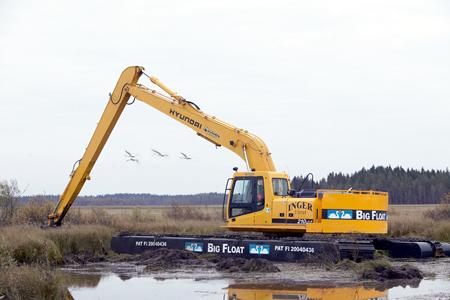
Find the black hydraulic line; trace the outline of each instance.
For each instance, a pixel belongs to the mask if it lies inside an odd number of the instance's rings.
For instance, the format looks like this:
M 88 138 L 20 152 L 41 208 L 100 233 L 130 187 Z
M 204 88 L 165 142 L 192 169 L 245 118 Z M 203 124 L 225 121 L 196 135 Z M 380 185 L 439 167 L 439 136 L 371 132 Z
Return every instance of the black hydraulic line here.
M 76 161 L 73 165 L 73 167 L 71 173 L 71 177 L 74 172 L 76 167 L 76 165 L 80 163 L 82 159 L 80 159 Z
M 133 99 L 131 102 L 127 102 L 127 105 L 131 105 L 135 102 L 136 98 L 134 96 Z
M 140 74 L 142 74 L 148 78 L 149 79 L 151 79 L 151 77 L 143 71 L 141 71 L 142 73 Z
M 123 97 L 122 96 L 125 86 L 128 84 L 126 84 L 122 86 L 121 92 L 118 100 L 117 101 L 116 103 L 112 98 L 112 93 L 109 94 L 111 103 L 115 105 L 116 105 L 121 101 L 119 100 Z
M 299 188 L 299 192 L 300 191 L 307 180 L 310 175 L 311 177 L 311 189 L 315 188 L 314 187 L 314 178 L 312 173 L 308 173 L 302 182 Z
M 191 101 L 185 100 L 188 104 L 192 106 L 198 110 L 201 110 L 199 106 L 195 103 Z

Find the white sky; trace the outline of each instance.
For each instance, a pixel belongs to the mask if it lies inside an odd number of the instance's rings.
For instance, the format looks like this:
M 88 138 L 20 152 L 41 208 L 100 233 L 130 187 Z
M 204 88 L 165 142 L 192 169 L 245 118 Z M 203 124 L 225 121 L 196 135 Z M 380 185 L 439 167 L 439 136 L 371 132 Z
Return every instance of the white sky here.
M 331 171 L 351 172 L 373 165 L 400 165 L 405 167 L 448 168 L 450 163 L 450 2 L 446 1 L 207 1 L 72 1 L 48 0 L 34 1 L 0 0 L 0 179 L 16 178 L 26 194 L 49 193 L 59 194 L 64 190 L 73 162 L 81 157 L 121 71 L 129 65 L 141 65 L 187 99 L 195 101 L 203 110 L 239 127 L 245 128 L 264 139 L 271 151 L 277 168 L 293 175 L 313 172 L 318 179 Z M 244 163 L 229 150 L 215 148 L 186 128 L 142 103 L 136 103 L 126 109 L 91 174 L 92 180 L 86 184 L 81 194 L 101 194 L 118 192 L 179 194 L 216 191 L 221 193 L 234 165 L 244 169 Z M 124 149 L 140 156 L 140 165 L 125 162 Z M 171 154 L 170 159 L 159 159 L 150 152 L 152 147 Z M 190 161 L 180 160 L 178 152 L 186 152 L 195 158 Z

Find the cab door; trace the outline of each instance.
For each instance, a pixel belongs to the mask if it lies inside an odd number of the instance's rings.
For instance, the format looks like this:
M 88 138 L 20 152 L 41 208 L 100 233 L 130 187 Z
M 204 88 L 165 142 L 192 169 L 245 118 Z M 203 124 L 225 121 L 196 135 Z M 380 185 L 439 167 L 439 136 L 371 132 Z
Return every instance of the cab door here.
M 267 225 L 271 223 L 269 221 L 271 216 L 270 211 L 271 210 L 270 205 L 271 202 L 269 198 L 271 195 L 269 187 L 267 178 L 259 177 L 255 181 L 256 189 L 256 205 L 254 214 L 254 225 Z
M 235 177 L 230 195 L 228 216 L 230 221 L 233 223 L 241 225 L 253 225 L 255 222 L 255 212 L 262 211 L 264 210 L 265 197 L 264 192 L 264 180 L 262 176 L 250 176 L 246 177 Z

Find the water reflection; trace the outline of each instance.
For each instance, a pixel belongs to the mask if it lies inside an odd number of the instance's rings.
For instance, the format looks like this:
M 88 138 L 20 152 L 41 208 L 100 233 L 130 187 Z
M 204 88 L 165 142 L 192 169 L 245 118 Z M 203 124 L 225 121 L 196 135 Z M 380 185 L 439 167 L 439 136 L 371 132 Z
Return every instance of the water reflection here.
M 181 296 L 185 299 L 227 299 L 231 300 L 280 299 L 356 299 L 387 299 L 387 290 L 380 290 L 359 286 L 331 287 L 282 284 L 230 284 L 225 280 L 199 281 L 180 279 L 159 280 L 151 277 L 135 277 L 111 275 L 102 277 L 97 274 L 70 274 L 71 292 L 69 299 L 120 299 L 134 295 L 144 296 L 143 299 L 157 298 L 162 299 L 177 299 Z
M 65 274 L 64 272 L 65 280 L 65 281 L 70 283 L 70 287 L 73 288 L 95 288 L 99 285 L 101 278 L 102 280 L 102 276 L 101 274 L 91 273 L 72 273 L 66 272 Z M 121 278 L 123 276 L 121 275 L 117 277 Z
M 450 281 L 443 279 L 408 282 L 407 285 L 401 286 L 392 282 L 390 286 L 384 284 L 376 286 L 350 285 L 331 286 L 315 282 L 304 284 L 282 282 L 274 283 L 244 284 L 235 282 L 231 279 L 202 280 L 186 279 L 163 279 L 147 276 L 140 276 L 85 274 L 67 273 L 71 283 L 69 289 L 72 299 L 79 300 L 102 299 L 125 299 L 136 296 L 142 299 L 181 299 L 186 300 L 193 299 L 244 300 L 286 299 L 309 300 L 319 299 L 324 300 L 361 299 L 406 299 L 420 295 L 422 299 L 433 299 L 437 298 L 446 299 L 450 294 Z
M 237 285 L 229 285 L 227 292 L 229 300 L 252 300 L 259 299 L 263 300 L 276 299 L 312 299 L 332 300 L 345 299 L 353 299 L 357 300 L 370 299 L 387 299 L 388 291 L 384 290 L 380 291 L 373 288 L 367 288 L 360 286 L 338 287 L 305 287 L 305 286 L 278 288 L 280 287 L 268 287 L 263 285 L 253 286 Z

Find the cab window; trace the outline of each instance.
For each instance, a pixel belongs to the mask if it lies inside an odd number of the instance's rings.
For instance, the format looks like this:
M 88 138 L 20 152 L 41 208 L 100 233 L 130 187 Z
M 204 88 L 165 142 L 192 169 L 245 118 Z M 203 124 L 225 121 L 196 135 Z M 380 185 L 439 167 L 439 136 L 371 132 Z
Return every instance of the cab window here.
M 263 177 L 245 177 L 239 178 L 239 177 L 235 179 L 232 190 L 229 208 L 231 217 L 234 217 L 250 213 L 264 209 L 265 200 L 264 189 L 264 182 Z
M 253 196 L 252 179 L 237 179 L 235 182 L 232 195 L 232 203 L 251 203 L 253 198 Z
M 256 180 L 256 203 L 257 207 L 265 206 L 264 205 L 264 182 L 262 178 Z
M 281 178 L 273 178 L 272 180 L 273 192 L 275 196 L 287 196 L 288 194 L 288 183 L 287 179 Z

